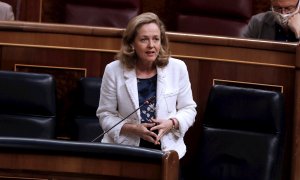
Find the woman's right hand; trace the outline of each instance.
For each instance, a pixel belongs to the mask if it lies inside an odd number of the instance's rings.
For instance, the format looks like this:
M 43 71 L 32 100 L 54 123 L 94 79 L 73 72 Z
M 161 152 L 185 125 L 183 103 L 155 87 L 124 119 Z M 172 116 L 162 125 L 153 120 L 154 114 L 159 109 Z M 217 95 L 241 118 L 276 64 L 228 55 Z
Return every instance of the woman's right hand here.
M 151 129 L 154 125 L 155 127 L 155 123 L 147 123 L 137 124 L 125 123 L 122 128 L 121 131 L 121 133 L 128 134 L 132 134 L 136 135 L 145 140 L 152 143 L 155 143 L 157 138 L 157 134 L 152 131 L 150 131 L 150 127 Z

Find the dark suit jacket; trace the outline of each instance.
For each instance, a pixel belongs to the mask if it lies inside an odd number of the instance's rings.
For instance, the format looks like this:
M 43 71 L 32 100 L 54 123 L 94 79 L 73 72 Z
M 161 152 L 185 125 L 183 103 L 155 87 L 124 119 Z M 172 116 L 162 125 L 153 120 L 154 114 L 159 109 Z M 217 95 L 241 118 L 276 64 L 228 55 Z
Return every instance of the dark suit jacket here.
M 272 12 L 271 11 L 267 11 L 269 12 L 260 13 L 253 16 L 252 17 L 249 22 L 247 28 L 243 31 L 242 36 L 242 37 L 249 38 L 261 39 L 268 40 L 275 40 L 275 18 Z

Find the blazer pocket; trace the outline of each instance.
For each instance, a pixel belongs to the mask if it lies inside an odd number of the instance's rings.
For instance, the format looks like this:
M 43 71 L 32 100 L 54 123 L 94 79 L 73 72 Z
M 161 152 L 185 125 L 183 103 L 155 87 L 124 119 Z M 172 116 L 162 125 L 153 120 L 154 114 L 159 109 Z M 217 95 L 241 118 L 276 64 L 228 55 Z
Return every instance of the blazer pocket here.
M 166 104 L 167 109 L 169 113 L 175 110 L 176 110 L 176 108 L 177 98 L 179 90 L 177 89 L 170 91 L 166 91 L 166 94 L 165 92 L 164 97 Z

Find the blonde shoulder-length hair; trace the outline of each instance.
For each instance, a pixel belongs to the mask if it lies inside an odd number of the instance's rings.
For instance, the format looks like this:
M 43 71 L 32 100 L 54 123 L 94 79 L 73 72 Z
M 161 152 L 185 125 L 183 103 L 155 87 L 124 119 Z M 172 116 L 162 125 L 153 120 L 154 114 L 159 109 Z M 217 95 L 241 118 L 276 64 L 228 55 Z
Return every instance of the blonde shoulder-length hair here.
M 137 56 L 134 50 L 131 45 L 133 42 L 137 34 L 137 32 L 142 25 L 152 23 L 156 23 L 158 26 L 160 30 L 161 40 L 161 46 L 158 57 L 155 61 L 155 65 L 159 67 L 163 67 L 167 65 L 170 54 L 169 49 L 169 43 L 167 38 L 166 33 L 165 27 L 163 23 L 156 14 L 149 12 L 145 13 L 143 13 L 131 19 L 128 24 L 123 34 L 122 41 L 121 49 L 120 50 L 117 54 L 115 58 L 121 61 L 121 62 L 126 68 L 131 69 L 135 68 L 136 60 L 137 60 Z

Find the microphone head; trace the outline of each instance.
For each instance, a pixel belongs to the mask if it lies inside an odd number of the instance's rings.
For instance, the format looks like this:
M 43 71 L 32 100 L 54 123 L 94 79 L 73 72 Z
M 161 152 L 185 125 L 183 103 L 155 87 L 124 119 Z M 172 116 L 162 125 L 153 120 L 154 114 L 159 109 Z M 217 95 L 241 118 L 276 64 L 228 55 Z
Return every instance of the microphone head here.
M 157 96 L 153 96 L 151 97 L 145 101 L 146 104 L 150 104 L 150 103 L 154 102 L 154 101 L 156 97 Z

